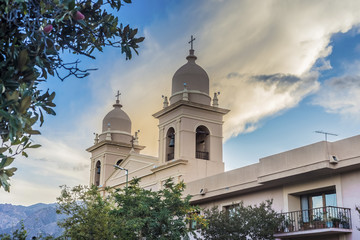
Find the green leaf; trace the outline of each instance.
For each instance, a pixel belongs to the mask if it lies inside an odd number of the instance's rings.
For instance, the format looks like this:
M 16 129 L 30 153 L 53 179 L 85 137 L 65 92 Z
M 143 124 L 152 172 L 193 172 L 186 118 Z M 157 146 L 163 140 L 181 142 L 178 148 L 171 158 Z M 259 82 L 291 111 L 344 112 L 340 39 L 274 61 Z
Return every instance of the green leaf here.
M 9 189 L 10 185 L 8 181 L 9 179 L 9 178 L 5 172 L 4 171 L 0 171 L 0 187 L 2 186 L 5 190 L 5 191 L 9 192 L 10 191 L 10 187 Z
M 56 115 L 55 111 L 53 109 L 43 106 L 42 107 L 46 112 L 48 114 L 52 115 Z
M 68 3 L 68 6 L 69 10 L 73 10 L 75 7 L 75 0 L 71 1 Z
M 4 153 L 8 148 L 5 147 L 1 147 L 0 150 L 0 154 Z
M 133 29 L 130 34 L 129 38 L 132 38 L 137 34 L 138 30 L 139 29 Z
M 31 103 L 31 96 L 27 96 L 23 98 L 20 105 L 19 112 L 22 114 L 24 114 L 28 109 Z
M 14 91 L 11 93 L 7 92 L 6 95 L 8 101 L 14 100 L 17 101 L 19 97 L 19 93 L 18 91 Z
M 44 117 L 42 112 L 40 109 L 40 127 L 43 125 L 44 121 Z
M 31 145 L 27 148 L 38 148 L 42 146 L 39 144 L 33 144 L 35 145 Z
M 49 101 L 52 101 L 55 97 L 55 92 L 52 92 L 48 98 Z
M 143 37 L 138 38 L 134 39 L 135 44 L 136 43 L 139 43 L 143 41 L 144 41 L 145 38 Z
M 24 71 L 25 67 L 24 69 L 26 63 L 28 59 L 28 53 L 26 49 L 23 49 L 20 53 L 18 57 L 18 68 L 21 72 Z
M 14 158 L 10 157 L 6 157 L 2 159 L 0 163 L 0 169 L 4 168 L 10 165 L 14 160 Z
M 39 135 L 42 133 L 40 131 L 36 130 L 29 129 L 31 130 L 27 130 L 26 133 L 33 135 Z
M 5 174 L 9 177 L 13 176 L 15 171 L 18 169 L 14 167 L 14 168 L 7 169 L 5 170 Z
M 23 151 L 22 154 L 22 156 L 28 157 L 28 154 L 27 153 Z

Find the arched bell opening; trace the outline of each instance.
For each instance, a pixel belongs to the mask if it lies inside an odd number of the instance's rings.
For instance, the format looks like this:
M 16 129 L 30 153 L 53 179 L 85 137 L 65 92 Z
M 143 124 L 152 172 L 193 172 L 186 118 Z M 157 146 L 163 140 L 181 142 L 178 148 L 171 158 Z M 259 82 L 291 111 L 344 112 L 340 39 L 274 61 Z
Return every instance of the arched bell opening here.
M 118 166 L 122 163 L 123 159 L 121 159 L 117 161 L 116 164 L 117 166 L 118 164 Z
M 196 130 L 196 152 L 195 154 L 196 158 L 201 159 L 209 160 L 209 155 L 210 137 L 210 133 L 208 129 L 204 126 L 198 126 Z
M 100 161 L 97 161 L 95 169 L 95 185 L 98 186 L 100 185 L 100 177 L 101 169 L 101 165 Z
M 171 127 L 167 132 L 166 137 L 166 160 L 168 161 L 174 159 L 175 145 L 175 132 L 174 128 Z

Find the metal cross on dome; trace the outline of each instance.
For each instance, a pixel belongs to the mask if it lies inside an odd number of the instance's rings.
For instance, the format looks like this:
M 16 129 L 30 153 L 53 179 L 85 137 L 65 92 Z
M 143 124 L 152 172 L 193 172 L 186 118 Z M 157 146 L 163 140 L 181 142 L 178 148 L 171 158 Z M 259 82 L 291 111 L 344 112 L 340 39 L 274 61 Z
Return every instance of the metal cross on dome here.
M 191 50 L 193 50 L 193 44 L 194 40 L 195 40 L 197 39 L 192 36 L 194 35 L 191 35 L 191 40 L 187 43 L 191 44 Z
M 118 99 L 116 100 L 119 101 L 119 98 L 121 94 L 119 91 L 120 90 L 118 90 L 116 95 L 114 96 Z

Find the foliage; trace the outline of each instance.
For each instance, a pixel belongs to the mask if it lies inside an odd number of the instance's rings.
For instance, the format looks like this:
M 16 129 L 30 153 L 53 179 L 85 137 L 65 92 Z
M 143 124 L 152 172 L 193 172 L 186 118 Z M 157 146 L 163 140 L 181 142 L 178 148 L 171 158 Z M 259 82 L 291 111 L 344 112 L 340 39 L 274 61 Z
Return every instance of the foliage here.
M 25 229 L 23 222 L 21 220 L 21 224 L 20 229 L 16 229 L 12 234 L 12 236 L 8 234 L 0 234 L 0 239 L 3 240 L 26 240 L 26 239 L 28 235 L 26 230 Z M 61 238 L 55 238 L 51 236 L 43 236 L 41 235 L 37 237 L 34 236 L 30 239 L 33 240 L 64 240 Z
M 0 239 L 5 240 L 26 240 L 27 234 L 26 230 L 25 230 L 23 222 L 21 222 L 21 226 L 20 229 L 16 229 L 11 236 L 7 234 L 0 234 Z
M 137 54 L 138 43 L 143 42 L 143 37 L 136 38 L 137 30 L 118 23 L 118 18 L 106 11 L 105 6 L 111 10 L 119 11 L 123 3 L 131 3 L 131 0 L 0 0 L 0 123 L 1 144 L 0 149 L 0 186 L 9 191 L 9 179 L 15 172 L 17 168 L 5 168 L 13 162 L 15 156 L 21 154 L 27 158 L 26 149 L 35 148 L 40 146 L 31 142 L 31 136 L 40 132 L 34 129 L 35 123 L 43 124 L 44 120 L 43 112 L 55 116 L 54 92 L 44 92 L 39 89 L 39 84 L 47 80 L 49 75 L 58 77 L 62 80 L 70 76 L 81 78 L 88 76 L 90 69 L 79 69 L 80 61 L 70 62 L 64 62 L 61 53 L 66 52 L 84 56 L 94 59 L 93 50 L 102 51 L 105 46 L 110 46 L 121 48 L 121 52 L 126 54 L 126 59 L 131 59 L 133 49 Z
M 147 240 L 156 239 L 176 239 L 187 238 L 189 230 L 186 226 L 186 215 L 199 210 L 195 207 L 191 207 L 189 202 L 190 197 L 182 198 L 182 193 L 185 187 L 184 183 L 174 184 L 171 180 L 167 180 L 162 190 L 155 192 L 148 190 L 139 187 L 139 180 L 134 179 L 127 189 L 116 190 L 114 193 L 107 189 L 108 197 L 103 199 L 96 186 L 89 188 L 80 186 L 70 189 L 63 185 L 61 195 L 58 199 L 59 208 L 58 212 L 69 216 L 58 225 L 64 228 L 64 237 L 74 239 L 141 239 L 145 236 Z
M 120 239 L 141 239 L 145 236 L 147 240 L 157 239 L 166 240 L 187 238 L 189 230 L 187 227 L 187 216 L 195 212 L 199 209 L 190 205 L 190 195 L 182 199 L 182 193 L 186 185 L 182 182 L 174 184 L 170 178 L 164 183 L 164 188 L 156 192 L 144 189 L 139 187 L 138 180 L 134 179 L 131 184 L 127 189 L 118 190 L 114 195 L 115 201 L 118 207 L 112 211 L 115 221 L 115 229 L 114 234 Z
M 274 239 L 273 235 L 282 220 L 281 216 L 272 209 L 272 201 L 268 200 L 265 202 L 260 203 L 262 204 L 251 206 L 245 206 L 242 202 L 229 210 L 224 210 L 220 211 L 217 206 L 204 212 L 205 219 L 208 221 L 208 225 L 199 229 L 204 239 L 220 240 L 230 240 L 234 239 L 239 240 L 253 239 L 262 240 L 269 240 Z
M 112 229 L 114 226 L 114 220 L 110 212 L 113 207 L 110 200 L 102 197 L 98 191 L 97 187 L 93 186 L 89 188 L 80 185 L 70 189 L 66 186 L 62 186 L 61 196 L 57 198 L 58 205 L 57 214 L 66 214 L 68 217 L 57 224 L 64 229 L 64 237 L 76 240 L 77 239 L 89 239 L 93 240 L 108 239 L 113 239 Z

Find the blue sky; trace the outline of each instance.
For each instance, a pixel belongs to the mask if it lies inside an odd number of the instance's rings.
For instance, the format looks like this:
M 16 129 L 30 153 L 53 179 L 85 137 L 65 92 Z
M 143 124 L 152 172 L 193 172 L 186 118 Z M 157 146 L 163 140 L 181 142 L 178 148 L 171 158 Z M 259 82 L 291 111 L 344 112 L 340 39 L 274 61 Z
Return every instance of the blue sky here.
M 102 118 L 111 110 L 116 91 L 120 89 L 123 108 L 132 120 L 133 132 L 140 128 L 140 144 L 147 146 L 143 153 L 157 156 L 157 122 L 151 115 L 162 107 L 161 95 L 170 95 L 172 77 L 176 70 L 185 63 L 189 47 L 187 43 L 193 34 L 196 38 L 194 45 L 197 63 L 206 70 L 210 78 L 210 92 L 220 91 L 219 105 L 232 111 L 225 117 L 224 132 L 224 161 L 227 170 L 258 162 L 259 158 L 323 140 L 324 136 L 313 132 L 319 130 L 339 134 L 328 138 L 333 141 L 359 134 L 360 126 L 360 49 L 359 16 L 360 5 L 359 1 L 232 1 L 210 0 L 206 1 L 144 0 L 135 0 L 133 4 L 124 6 L 117 14 L 123 23 L 139 28 L 139 34 L 147 37 L 139 50 L 140 55 L 127 62 L 119 50 L 108 48 L 96 55 L 96 60 L 81 59 L 84 66 L 99 69 L 85 79 L 67 79 L 63 82 L 52 78 L 41 87 L 56 91 L 57 117 L 47 116 L 45 125 L 40 129 L 43 135 L 33 138 L 44 146 L 29 153 L 29 159 L 18 158 L 13 165 L 19 169 L 11 181 L 12 186 L 10 194 L 0 191 L 0 203 L 7 203 L 28 205 L 40 202 L 54 202 L 59 193 L 59 185 L 88 184 L 90 155 L 84 150 L 93 144 L 94 132 L 100 132 Z M 75 56 L 63 55 L 70 61 Z

